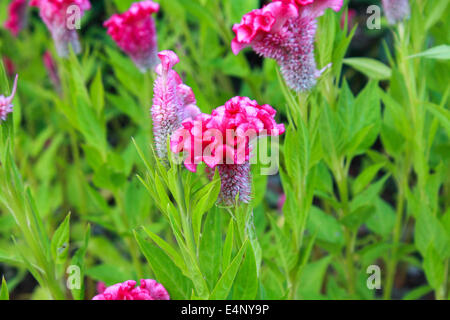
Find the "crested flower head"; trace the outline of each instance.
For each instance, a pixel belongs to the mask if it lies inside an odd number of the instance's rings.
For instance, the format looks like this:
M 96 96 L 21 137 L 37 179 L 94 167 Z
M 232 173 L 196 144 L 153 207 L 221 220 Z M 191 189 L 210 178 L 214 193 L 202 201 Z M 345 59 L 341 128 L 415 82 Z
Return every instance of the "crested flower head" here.
M 390 25 L 395 24 L 410 16 L 410 8 L 409 1 L 407 0 L 382 0 L 382 1 L 384 12 L 389 23 Z
M 175 131 L 171 138 L 171 150 L 175 153 L 183 152 L 187 154 L 184 164 L 188 170 L 195 172 L 199 163 L 204 162 L 210 170 L 217 167 L 221 180 L 221 191 L 219 197 L 220 201 L 228 205 L 233 204 L 237 195 L 242 202 L 249 202 L 251 189 L 250 170 L 250 161 L 251 143 L 254 139 L 263 136 L 278 136 L 285 132 L 284 124 L 277 124 L 275 120 L 276 111 L 269 105 L 260 105 L 255 101 L 245 97 L 234 97 L 223 106 L 216 108 L 211 115 L 200 114 L 193 118 L 189 118 L 182 122 L 182 127 Z
M 13 0 L 10 4 L 8 10 L 9 15 L 7 20 L 5 23 L 5 27 L 15 36 L 17 36 L 21 30 L 25 27 L 26 23 L 27 7 L 27 0 Z
M 159 4 L 149 1 L 136 2 L 132 4 L 129 10 L 121 14 L 115 14 L 103 24 L 107 29 L 108 34 L 112 37 L 119 47 L 130 56 L 140 70 L 144 72 L 148 69 L 154 68 L 158 62 L 157 55 L 157 39 L 155 23 L 151 15 L 159 11 Z
M 69 54 L 69 43 L 72 47 L 73 51 L 77 54 L 81 52 L 81 47 L 75 25 L 74 19 L 79 18 L 75 14 L 72 18 L 69 13 L 73 7 L 73 12 L 78 12 L 81 18 L 86 11 L 90 9 L 91 5 L 89 0 L 31 0 L 29 5 L 38 7 L 40 11 L 40 16 L 51 33 L 59 56 L 62 57 L 67 57 Z
M 281 71 L 289 87 L 297 91 L 306 91 L 312 88 L 321 72 L 317 70 L 314 58 L 314 40 L 316 32 L 316 19 L 323 14 L 328 7 L 338 12 L 342 5 L 342 0 L 278 0 L 272 2 L 260 9 L 254 10 L 244 15 L 240 23 L 232 26 L 236 36 L 232 41 L 231 47 L 234 54 L 238 54 L 243 49 L 250 46 L 259 54 L 267 58 L 275 59 L 281 67 Z
M 132 280 L 125 281 L 125 282 L 116 284 L 109 287 L 105 288 L 104 284 L 99 286 L 98 285 L 99 294 L 95 296 L 92 300 L 170 300 L 170 297 L 166 289 L 159 283 L 154 280 L 150 279 L 141 279 L 140 286 L 136 287 L 136 281 Z
M 180 76 L 173 68 L 179 61 L 178 57 L 173 51 L 161 51 L 158 55 L 161 62 L 156 68 L 158 76 L 154 84 L 154 89 L 153 104 L 151 110 L 155 143 L 157 154 L 162 159 L 167 158 L 167 141 L 170 136 L 176 129 L 180 127 L 182 121 L 187 118 L 193 118 L 201 112 L 196 105 L 196 100 L 192 89 L 183 83 Z
M 6 121 L 7 117 L 7 115 L 13 111 L 13 108 L 12 101 L 14 98 L 16 92 L 18 79 L 18 75 L 16 75 L 12 92 L 10 96 L 6 97 L 4 95 L 0 95 L 0 122 L 2 121 Z

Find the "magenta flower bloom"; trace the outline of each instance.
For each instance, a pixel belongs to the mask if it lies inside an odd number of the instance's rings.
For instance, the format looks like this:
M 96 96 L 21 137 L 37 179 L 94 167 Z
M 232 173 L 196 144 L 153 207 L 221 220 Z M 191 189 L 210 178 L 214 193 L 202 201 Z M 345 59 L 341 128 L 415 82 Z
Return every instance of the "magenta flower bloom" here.
M 140 279 L 140 286 L 136 287 L 136 281 L 130 280 L 105 288 L 104 283 L 102 286 L 98 286 L 99 294 L 95 296 L 92 300 L 170 300 L 170 297 L 166 289 L 159 283 L 154 280 L 150 279 Z
M 382 0 L 383 8 L 386 17 L 390 25 L 391 24 L 392 25 L 397 23 L 400 22 L 406 18 L 409 18 L 410 14 L 410 8 L 409 1 L 407 0 Z
M 26 25 L 27 7 L 27 0 L 13 0 L 10 4 L 8 10 L 9 15 L 7 20 L 5 23 L 5 28 L 7 29 L 16 37 L 19 33 Z
M 159 4 L 149 1 L 136 2 L 132 4 L 129 10 L 121 14 L 115 14 L 103 24 L 107 29 L 107 33 L 112 37 L 120 48 L 129 55 L 139 69 L 143 72 L 149 69 L 153 69 L 158 64 L 157 53 L 157 37 L 155 23 L 151 15 L 159 11 Z
M 69 43 L 72 47 L 73 51 L 77 54 L 81 52 L 81 46 L 73 19 L 79 18 L 75 15 L 71 18 L 71 14 L 78 11 L 80 15 L 80 18 L 85 14 L 83 13 L 91 8 L 90 0 L 31 0 L 29 5 L 38 7 L 40 11 L 40 16 L 51 33 L 56 47 L 57 52 L 60 57 L 68 57 L 69 53 Z
M 13 111 L 13 108 L 12 101 L 14 98 L 16 92 L 18 79 L 18 75 L 16 75 L 12 92 L 10 96 L 6 97 L 2 95 L 0 95 L 0 122 L 2 121 L 6 121 L 7 117 L 7 115 Z
M 231 44 L 233 53 L 237 54 L 243 49 L 250 46 L 257 53 L 267 58 L 275 59 L 280 66 L 284 79 L 289 87 L 299 92 L 310 90 L 316 83 L 316 78 L 320 76 L 321 71 L 317 70 L 314 58 L 314 41 L 317 24 L 316 19 L 324 13 L 325 9 L 330 8 L 338 12 L 342 6 L 342 0 L 278 0 L 244 15 L 240 23 L 233 26 L 233 30 L 236 35 Z
M 271 106 L 267 105 L 260 106 L 257 102 L 246 97 L 234 97 L 223 106 L 216 108 L 211 115 L 201 114 L 194 118 L 190 118 L 182 122 L 182 127 L 175 131 L 171 138 L 171 150 L 176 153 L 184 152 L 187 156 L 183 163 L 189 171 L 196 172 L 198 163 L 203 162 L 209 167 L 210 177 L 217 166 L 221 180 L 221 191 L 219 197 L 219 202 L 229 205 L 233 205 L 238 194 L 241 202 L 248 203 L 251 198 L 250 153 L 251 149 L 251 142 L 255 139 L 262 136 L 278 136 L 285 132 L 284 124 L 277 124 L 274 119 L 276 112 Z
M 180 127 L 183 120 L 189 118 L 193 118 L 198 115 L 200 111 L 196 104 L 195 96 L 191 88 L 183 83 L 180 76 L 173 68 L 179 61 L 178 55 L 171 51 L 161 51 L 158 55 L 161 62 L 156 69 L 158 76 L 154 84 L 154 89 L 153 104 L 151 110 L 155 143 L 157 154 L 161 159 L 167 158 L 167 143 L 168 139 L 173 132 Z

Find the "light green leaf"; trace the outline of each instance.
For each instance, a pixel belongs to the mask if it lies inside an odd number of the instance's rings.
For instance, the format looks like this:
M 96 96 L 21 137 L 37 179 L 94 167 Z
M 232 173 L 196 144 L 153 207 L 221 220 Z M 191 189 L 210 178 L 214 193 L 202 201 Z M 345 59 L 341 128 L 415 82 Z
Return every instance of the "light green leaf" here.
M 103 85 L 102 78 L 101 69 L 99 68 L 97 73 L 91 85 L 90 90 L 90 94 L 92 103 L 97 112 L 98 115 L 101 115 L 102 112 L 104 107 L 105 101 L 105 93 Z
M 2 277 L 2 281 L 0 293 L 0 300 L 9 300 L 9 293 L 6 281 L 4 277 Z
M 415 288 L 406 294 L 403 298 L 403 300 L 417 300 L 426 295 L 433 290 L 429 285 L 423 285 L 416 288 Z
M 421 53 L 409 56 L 409 58 L 423 57 L 429 59 L 447 60 L 450 59 L 450 46 L 448 45 L 441 45 L 429 49 Z
M 248 245 L 246 251 L 245 256 L 240 269 L 237 275 L 233 288 L 233 294 L 232 296 L 233 300 L 251 300 L 255 299 L 258 289 L 258 274 L 256 262 L 254 253 L 251 245 Z
M 439 254 L 434 247 L 431 243 L 424 257 L 423 265 L 426 277 L 430 285 L 436 290 L 443 284 L 446 274 L 445 265 Z
M 205 212 L 211 209 L 216 202 L 219 194 L 221 185 L 221 181 L 217 169 L 211 182 L 201 189 L 196 193 L 192 202 L 193 215 L 192 216 L 192 221 L 194 232 L 195 239 L 197 243 L 199 242 L 201 225 L 202 218 Z
M 51 253 L 53 258 L 57 264 L 62 264 L 66 261 L 68 254 L 69 248 L 70 226 L 70 212 L 55 232 L 52 238 L 51 243 Z
M 180 254 L 169 244 L 157 235 L 149 230 L 148 228 L 143 227 L 144 230 L 147 234 L 159 247 L 165 251 L 165 252 L 180 269 L 181 270 L 185 273 L 187 272 L 187 269 L 185 264 Z
M 225 270 L 210 295 L 209 300 L 222 300 L 227 299 L 229 293 L 232 287 L 235 278 L 241 264 L 244 253 L 247 249 L 248 245 L 248 240 L 246 240 L 230 264 Z
M 390 78 L 392 73 L 391 69 L 383 63 L 373 59 L 369 58 L 344 58 L 344 63 L 350 66 L 364 74 L 368 77 L 373 79 L 380 80 L 385 80 Z
M 221 266 L 222 250 L 222 227 L 221 221 L 223 213 L 216 209 L 209 212 L 204 223 L 202 233 L 200 244 L 199 255 L 200 267 L 210 289 L 214 289 L 213 288 L 218 279 Z
M 385 163 L 378 163 L 365 168 L 364 171 L 360 174 L 358 175 L 353 184 L 353 194 L 355 195 L 360 193 L 375 177 L 381 168 L 383 168 L 384 164 Z
M 172 299 L 188 299 L 192 291 L 192 281 L 184 276 L 181 271 L 165 253 L 163 250 L 147 242 L 139 233 L 135 232 L 135 237 L 142 252 L 146 258 L 155 275 L 158 282 L 163 283 L 165 287 L 168 291 Z
M 327 256 L 317 261 L 306 265 L 302 272 L 299 282 L 298 288 L 298 293 L 301 299 L 313 299 L 317 298 L 320 293 L 325 273 L 332 258 L 332 256 Z
M 233 245 L 234 235 L 234 226 L 233 219 L 230 219 L 230 222 L 227 231 L 225 241 L 223 248 L 222 261 L 222 270 L 225 270 L 228 266 L 230 262 L 231 258 Z

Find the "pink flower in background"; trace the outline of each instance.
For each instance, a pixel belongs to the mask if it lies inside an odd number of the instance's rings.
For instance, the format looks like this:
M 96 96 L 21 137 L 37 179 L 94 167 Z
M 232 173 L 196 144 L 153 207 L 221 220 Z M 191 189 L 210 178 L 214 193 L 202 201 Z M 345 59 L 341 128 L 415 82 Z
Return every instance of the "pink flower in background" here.
M 345 22 L 347 19 L 347 31 L 351 31 L 355 23 L 354 20 L 356 16 L 357 13 L 355 9 L 348 9 L 347 14 L 342 14 L 340 22 L 340 26 L 342 30 L 345 26 Z
M 18 79 L 18 75 L 16 75 L 11 95 L 8 97 L 3 96 L 5 95 L 0 95 L 0 122 L 2 121 L 6 121 L 7 117 L 7 115 L 13 111 L 13 108 L 12 101 L 14 98 L 16 92 Z
M 239 200 L 246 203 L 250 201 L 251 188 L 250 161 L 251 142 L 258 137 L 265 136 L 278 136 L 285 132 L 284 124 L 277 124 L 275 120 L 276 111 L 269 105 L 260 106 L 257 102 L 246 97 L 234 97 L 223 106 L 216 108 L 211 115 L 201 114 L 194 118 L 190 118 L 182 122 L 182 127 L 175 131 L 171 138 L 171 150 L 176 153 L 185 152 L 187 156 L 184 163 L 188 170 L 195 172 L 199 163 L 204 162 L 209 168 L 210 177 L 217 166 L 221 181 L 221 190 L 218 201 L 228 205 L 233 205 L 236 197 L 239 193 Z
M 187 118 L 193 118 L 201 112 L 196 105 L 196 100 L 192 89 L 183 83 L 180 76 L 173 68 L 179 61 L 178 55 L 171 51 L 161 51 L 158 55 L 161 62 L 156 69 L 158 76 L 154 84 L 154 89 L 153 104 L 151 110 L 153 124 L 153 128 L 156 150 L 159 157 L 163 159 L 167 158 L 167 143 L 168 139 L 173 132 L 181 126 L 181 122 Z
M 47 50 L 44 54 L 43 57 L 43 62 L 53 86 L 55 87 L 58 92 L 61 90 L 61 83 L 58 72 L 57 67 L 57 66 L 53 57 L 52 56 L 51 52 Z
M 106 288 L 104 284 L 98 286 L 99 294 L 95 296 L 92 300 L 170 300 L 170 297 L 166 289 L 159 283 L 154 280 L 150 279 L 140 279 L 140 286 L 136 287 L 136 281 L 132 280 L 125 281 L 125 282 L 116 284 Z
M 16 68 L 13 61 L 9 58 L 7 57 L 3 57 L 3 62 L 7 75 L 10 76 L 14 75 L 15 73 Z
M 120 48 L 129 55 L 139 69 L 144 72 L 155 67 L 158 63 L 157 54 L 157 37 L 155 23 L 151 15 L 159 11 L 159 4 L 149 1 L 143 1 L 132 4 L 129 10 L 121 14 L 115 14 L 103 24 L 107 29 L 108 34 L 112 37 Z
M 400 22 L 406 18 L 409 18 L 410 14 L 410 8 L 409 1 L 407 0 L 382 0 L 383 8 L 386 17 L 390 25 Z
M 16 37 L 19 33 L 26 25 L 27 7 L 27 0 L 13 0 L 10 4 L 8 10 L 9 15 L 7 20 L 5 23 L 5 28 L 9 30 Z
M 284 194 L 281 194 L 278 200 L 277 207 L 277 209 L 281 212 L 283 208 L 286 201 L 286 194 L 282 193 Z
M 71 24 L 75 22 L 71 20 L 75 18 L 70 16 L 71 11 L 69 10 L 72 6 L 76 6 L 81 16 L 83 16 L 85 11 L 89 10 L 91 7 L 89 0 L 31 0 L 29 5 L 38 7 L 40 11 L 40 16 L 51 33 L 56 47 L 57 52 L 60 57 L 67 57 L 69 54 L 69 45 L 71 45 L 74 52 L 77 54 L 81 52 L 81 46 L 75 26 Z
M 243 49 L 250 46 L 257 53 L 267 58 L 275 59 L 280 66 L 284 78 L 289 87 L 299 92 L 310 90 L 316 83 L 316 79 L 320 76 L 322 71 L 317 70 L 314 58 L 314 41 L 317 24 L 316 20 L 328 7 L 338 12 L 342 6 L 342 0 L 278 0 L 244 15 L 240 23 L 232 26 L 236 36 L 232 41 L 231 47 L 234 54 L 238 54 Z

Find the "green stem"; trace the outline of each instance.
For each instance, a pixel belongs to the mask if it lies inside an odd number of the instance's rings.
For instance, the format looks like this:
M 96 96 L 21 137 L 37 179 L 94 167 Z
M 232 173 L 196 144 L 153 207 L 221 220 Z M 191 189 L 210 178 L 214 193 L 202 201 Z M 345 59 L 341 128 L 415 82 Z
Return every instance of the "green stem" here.
M 347 227 L 345 227 L 344 235 L 346 243 L 346 250 L 345 261 L 346 267 L 347 285 L 349 293 L 352 295 L 355 293 L 355 285 L 354 281 L 355 277 L 354 264 L 354 254 L 357 231 L 353 231 Z M 342 207 L 340 211 L 340 218 L 342 218 L 348 214 L 349 214 L 349 204 L 348 181 L 348 165 L 344 166 L 344 165 L 342 160 L 337 166 L 335 170 L 335 174 L 339 192 L 340 200 Z
M 133 265 L 136 271 L 137 275 L 140 279 L 144 278 L 144 273 L 142 265 L 140 259 L 139 249 L 136 243 L 132 237 L 129 233 L 130 229 L 131 229 L 126 215 L 125 207 L 122 200 L 121 195 L 114 191 L 114 198 L 115 198 L 121 213 L 122 221 L 127 230 L 125 238 L 125 241 L 128 247 L 132 260 Z M 120 230 L 120 226 L 116 226 L 118 231 Z
M 386 300 L 390 299 L 393 287 L 397 264 L 397 252 L 399 243 L 401 236 L 401 229 L 403 222 L 404 200 L 404 192 L 403 183 L 399 183 L 400 190 L 397 196 L 397 201 L 396 220 L 394 228 L 393 239 L 393 246 L 391 254 L 390 259 L 387 265 L 387 272 L 386 285 L 385 289 L 383 293 L 383 298 Z
M 449 287 L 449 261 L 450 259 L 447 259 L 445 263 L 445 269 L 444 267 L 445 276 L 444 280 L 440 288 L 435 292 L 436 298 L 438 300 L 446 300 L 447 298 Z

